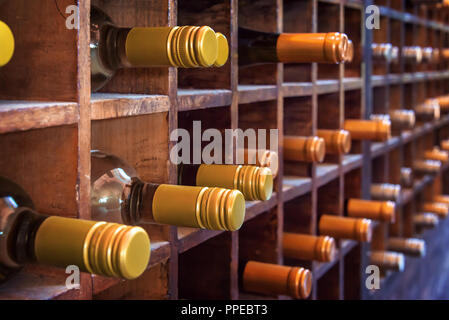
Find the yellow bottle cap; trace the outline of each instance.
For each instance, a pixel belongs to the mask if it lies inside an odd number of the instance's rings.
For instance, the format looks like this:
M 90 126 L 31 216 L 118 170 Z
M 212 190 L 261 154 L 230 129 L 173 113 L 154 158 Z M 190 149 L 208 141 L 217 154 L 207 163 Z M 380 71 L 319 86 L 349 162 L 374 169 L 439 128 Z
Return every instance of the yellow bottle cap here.
M 310 153 L 309 154 L 309 158 L 314 162 L 319 162 L 319 163 L 323 162 L 325 155 L 326 151 L 325 146 L 325 142 L 323 138 L 317 137 L 309 137 L 307 141 L 306 152 Z
M 341 130 L 337 131 L 337 138 L 336 136 L 337 141 L 336 146 L 337 144 L 337 148 L 339 148 L 340 153 L 345 154 L 349 153 L 351 149 L 352 143 L 351 136 L 349 132 L 349 131 L 344 130 Z
M 12 32 L 10 28 L 4 22 L 0 21 L 0 67 L 6 65 L 11 59 L 13 55 L 15 46 L 14 37 Z
M 218 43 L 216 35 L 213 29 L 207 26 L 202 26 L 196 31 L 194 45 L 197 60 L 200 65 L 208 67 L 213 65 L 217 59 L 218 55 Z
M 253 166 L 231 165 L 218 165 L 212 164 L 208 165 L 204 164 L 199 167 L 196 178 L 196 184 L 199 186 L 203 186 L 218 187 L 232 189 L 237 189 L 241 191 L 246 200 L 267 200 L 272 196 L 273 182 L 273 177 L 269 168 Z
M 337 254 L 337 252 L 335 240 L 333 237 L 325 236 L 319 236 L 318 239 L 315 249 L 317 252 L 317 256 L 320 258 L 319 261 L 324 261 L 326 262 L 334 260 Z
M 220 67 L 224 65 L 227 62 L 229 54 L 229 47 L 228 42 L 225 36 L 221 33 L 216 32 L 216 35 L 218 47 L 218 53 L 217 58 L 214 64 L 215 67 Z
M 351 63 L 353 61 L 354 55 L 354 45 L 352 41 L 350 40 L 348 40 L 348 43 L 347 50 L 346 50 L 344 62 L 347 63 Z
M 38 229 L 35 240 L 35 253 L 37 261 L 43 264 L 65 268 L 70 265 L 77 265 L 81 271 L 107 276 L 117 277 L 127 279 L 133 279 L 139 277 L 146 269 L 150 256 L 150 241 L 146 232 L 141 227 L 128 226 L 120 224 L 82 220 L 52 216 L 46 219 Z
M 358 240 L 358 241 L 365 242 L 371 242 L 372 236 L 372 221 L 369 219 L 357 219 L 357 221 L 355 225 L 356 231 L 356 236 Z
M 383 217 L 382 221 L 388 221 L 392 223 L 395 221 L 395 212 L 396 206 L 394 202 L 390 201 L 384 201 L 382 202 L 381 203 L 381 209 L 380 216 Z
M 246 166 L 241 166 L 241 167 L 236 176 L 237 182 L 236 188 L 242 191 L 246 199 L 251 200 L 260 200 L 264 201 L 270 199 L 272 194 L 273 188 L 273 177 L 270 169 L 266 167 Z
M 324 42 L 324 52 L 327 60 L 336 63 L 344 62 L 348 53 L 348 38 L 346 34 L 342 33 L 334 32 L 336 33 L 327 33 Z
M 386 141 L 390 139 L 391 137 L 391 124 L 390 120 L 383 119 L 385 120 L 374 120 L 377 124 L 376 137 L 376 141 Z
M 174 27 L 154 27 L 148 28 L 136 27 L 131 29 L 128 33 L 125 46 L 126 48 L 126 56 L 130 64 L 135 67 L 156 66 L 169 66 L 189 68 L 198 67 L 209 67 L 213 65 L 217 59 L 218 53 L 218 43 L 216 34 L 210 27 L 206 26 L 198 27 L 192 26 Z
M 311 292 L 312 286 L 312 273 L 307 269 L 300 267 L 293 267 L 289 273 L 287 282 L 288 290 L 291 296 L 297 299 L 304 299 L 308 298 Z
M 221 188 L 213 188 L 170 185 L 163 184 L 158 187 L 153 198 L 153 217 L 156 222 L 165 224 L 214 230 L 223 230 L 234 231 L 239 229 L 243 223 L 245 215 L 245 201 L 241 191 Z

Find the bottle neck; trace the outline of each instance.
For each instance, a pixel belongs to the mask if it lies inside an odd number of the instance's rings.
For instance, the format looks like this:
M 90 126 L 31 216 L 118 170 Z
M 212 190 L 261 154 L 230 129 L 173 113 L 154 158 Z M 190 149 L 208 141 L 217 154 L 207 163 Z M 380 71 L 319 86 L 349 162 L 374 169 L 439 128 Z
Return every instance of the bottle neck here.
M 244 28 L 239 28 L 239 38 L 238 42 L 239 62 L 240 65 L 245 65 L 261 63 L 274 63 L 279 62 L 277 54 L 277 41 L 280 34 L 261 32 Z
M 157 184 L 143 182 L 139 179 L 135 179 L 131 185 L 128 190 L 125 191 L 125 202 L 123 206 L 122 215 L 122 219 L 125 224 L 131 225 L 135 225 L 144 222 L 154 222 L 153 207 L 153 201 L 157 188 L 161 185 Z
M 18 265 L 22 265 L 35 262 L 36 258 L 34 248 L 36 234 L 40 226 L 49 216 L 39 214 L 28 208 L 19 207 L 12 213 L 13 219 L 10 224 L 10 228 L 7 231 L 6 241 L 7 245 L 7 256 Z
M 100 40 L 100 54 L 102 59 L 109 69 L 116 71 L 121 68 L 126 68 L 132 67 L 131 63 L 128 61 L 126 53 L 126 40 L 131 28 L 119 28 L 109 25 L 105 27 Z

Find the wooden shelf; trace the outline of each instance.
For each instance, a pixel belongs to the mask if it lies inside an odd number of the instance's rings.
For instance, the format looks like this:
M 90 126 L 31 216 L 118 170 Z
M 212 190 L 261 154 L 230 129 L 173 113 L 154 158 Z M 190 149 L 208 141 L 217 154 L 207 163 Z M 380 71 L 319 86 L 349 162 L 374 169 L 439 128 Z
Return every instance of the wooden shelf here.
M 164 112 L 168 112 L 169 108 L 169 101 L 168 96 L 160 95 L 155 95 L 125 94 L 118 94 L 96 93 L 92 95 L 91 102 L 91 120 L 99 120 L 119 118 L 133 116 L 143 115 Z
M 6 283 L 0 286 L 0 299 L 3 300 L 52 300 L 50 299 L 77 298 L 76 289 L 68 290 L 65 284 L 66 276 L 54 277 L 45 276 L 26 272 L 21 272 L 16 275 Z
M 302 177 L 284 176 L 283 187 L 283 197 L 284 201 L 288 201 L 292 199 L 308 193 L 312 190 L 312 179 L 310 178 Z
M 274 192 L 271 198 L 267 201 L 247 201 L 246 204 L 246 210 L 245 221 L 247 221 L 258 216 L 260 214 L 264 212 L 268 211 L 276 206 L 278 202 L 277 196 L 278 196 L 276 192 Z
M 230 90 L 218 89 L 211 90 L 203 89 L 179 89 L 177 98 L 178 108 L 179 111 L 185 111 L 202 109 L 218 107 L 231 105 L 232 101 L 232 93 Z
M 360 154 L 350 154 L 343 156 L 342 162 L 343 172 L 346 173 L 350 171 L 361 167 L 363 163 L 363 156 Z
M 239 103 L 244 104 L 248 103 L 252 103 L 260 101 L 264 101 L 275 100 L 277 99 L 277 87 L 274 85 L 238 85 L 238 91 Z
M 325 164 L 318 164 L 316 167 L 316 176 L 317 186 L 320 187 L 339 177 L 340 172 L 339 171 L 339 166 L 335 164 L 329 164 L 323 163 Z
M 28 101 L 14 101 L 0 100 L 0 134 L 4 133 L 59 126 L 66 125 L 72 125 L 77 123 L 77 103 L 63 102 L 50 102 Z
M 402 75 L 398 74 L 378 75 L 372 75 L 372 83 L 373 87 L 377 87 L 387 85 L 393 85 L 411 83 L 429 81 L 449 79 L 449 71 L 429 71 L 427 72 L 406 73 Z

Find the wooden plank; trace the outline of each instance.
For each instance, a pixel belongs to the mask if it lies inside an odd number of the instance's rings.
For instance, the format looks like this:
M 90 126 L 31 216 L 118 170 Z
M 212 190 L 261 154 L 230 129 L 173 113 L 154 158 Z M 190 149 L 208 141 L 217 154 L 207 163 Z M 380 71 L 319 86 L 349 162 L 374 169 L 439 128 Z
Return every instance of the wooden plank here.
M 0 102 L 0 134 L 18 131 L 23 131 L 27 130 L 76 124 L 77 120 L 77 104 L 68 102 L 54 102 L 8 101 L 4 100 Z

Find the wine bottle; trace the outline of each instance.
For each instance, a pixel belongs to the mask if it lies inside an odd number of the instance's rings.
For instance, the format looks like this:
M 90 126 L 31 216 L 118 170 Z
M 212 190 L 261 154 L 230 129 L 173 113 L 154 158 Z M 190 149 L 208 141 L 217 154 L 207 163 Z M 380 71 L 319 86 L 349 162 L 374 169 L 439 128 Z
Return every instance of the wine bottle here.
M 400 173 L 400 183 L 402 187 L 409 188 L 413 187 L 414 180 L 413 173 L 412 169 L 407 167 L 402 167 Z
M 352 142 L 351 140 L 351 136 L 349 132 L 345 130 L 317 130 L 317 136 L 324 139 L 325 145 L 325 149 L 327 154 L 337 155 L 346 154 L 350 152 Z
M 437 215 L 433 213 L 423 212 L 425 213 L 419 213 L 414 215 L 413 218 L 413 222 L 416 227 L 421 228 L 430 228 L 428 229 L 434 228 L 439 224 L 439 220 Z
M 449 159 L 449 153 L 446 151 L 440 150 L 439 147 L 435 146 L 432 150 L 428 150 L 424 152 L 424 158 L 428 160 L 434 160 L 443 162 L 447 162 Z
M 377 220 L 389 222 L 394 222 L 395 218 L 395 203 L 391 201 L 379 201 L 356 199 L 348 199 L 345 203 L 345 210 L 348 216 L 356 218 L 365 218 L 373 220 Z
M 440 161 L 432 160 L 417 160 L 413 162 L 413 169 L 415 173 L 420 174 L 436 174 L 440 171 L 442 163 Z
M 402 50 L 402 56 L 405 63 L 412 64 L 420 64 L 422 61 L 423 57 L 423 53 L 421 47 L 417 46 L 411 46 L 407 47 L 403 47 Z
M 273 178 L 277 175 L 279 167 L 279 160 L 278 153 L 274 151 L 270 150 L 246 149 L 242 149 L 237 151 L 242 153 L 245 161 L 241 164 L 248 165 L 254 165 L 259 167 L 263 167 L 270 168 Z
M 85 220 L 46 215 L 34 212 L 32 201 L 23 189 L 8 179 L 0 178 L 0 246 L 1 250 L 0 259 L 0 281 L 5 280 L 20 269 L 23 265 L 34 263 L 56 267 L 65 268 L 70 265 L 76 265 L 82 271 L 105 276 L 132 279 L 139 277 L 146 269 L 150 255 L 150 241 L 148 235 L 141 227 L 127 226 L 120 224 Z
M 397 184 L 383 183 L 375 183 L 377 184 L 372 184 L 370 190 L 371 198 L 375 200 L 388 200 L 393 201 L 397 203 L 400 202 L 401 198 L 401 186 Z
M 380 114 L 374 114 L 370 116 L 370 120 L 387 120 L 391 122 L 391 130 L 396 131 L 408 130 L 413 129 L 416 121 L 415 114 L 413 110 L 391 110 L 388 115 Z
M 436 100 L 439 106 L 441 111 L 447 111 L 449 108 L 449 96 L 445 95 L 447 96 L 443 96 L 433 99 Z
M 311 137 L 293 136 L 284 136 L 284 159 L 286 160 L 302 162 L 321 162 L 324 160 L 325 152 L 326 152 L 324 139 L 316 136 Z
M 422 63 L 430 63 L 432 60 L 433 55 L 433 51 L 431 47 L 423 47 L 422 49 L 421 47 L 422 53 Z
M 309 63 L 313 62 L 326 63 L 339 63 L 344 62 L 348 54 L 348 38 L 345 34 L 341 33 L 267 33 L 240 27 L 238 31 L 239 35 L 238 45 L 239 65 L 247 65 L 261 63 L 275 63 L 279 62 L 288 63 Z
M 344 129 L 350 132 L 351 136 L 353 140 L 365 140 L 380 141 L 384 141 L 388 140 L 391 136 L 391 125 L 390 121 L 385 119 L 381 120 L 368 120 L 350 119 L 346 119 L 344 125 Z
M 422 204 L 422 211 L 428 212 L 436 214 L 439 218 L 446 218 L 449 212 L 449 208 L 447 204 L 443 203 L 435 202 L 426 202 Z
M 393 237 L 388 239 L 387 246 L 388 250 L 394 251 L 396 252 L 400 252 L 404 254 L 416 257 L 425 257 L 426 247 L 425 241 L 421 239 L 411 238 L 403 238 Z
M 409 130 L 414 128 L 416 121 L 415 112 L 412 110 L 397 109 L 399 110 L 391 110 L 389 113 L 390 118 L 393 130 Z
M 0 67 L 4 66 L 5 65 L 12 59 L 14 52 L 15 47 L 15 43 L 14 36 L 9 26 L 2 21 L 0 21 Z
M 97 151 L 92 151 L 92 178 L 91 199 L 92 217 L 96 220 L 120 222 L 131 225 L 141 223 L 149 222 L 204 229 L 233 231 L 239 229 L 244 221 L 245 211 L 245 199 L 240 191 L 221 188 L 216 188 L 147 183 L 140 180 L 135 170 L 119 158 Z
M 398 110 L 393 110 L 389 111 L 389 115 L 391 123 L 392 129 L 395 130 L 409 130 L 414 128 L 416 121 L 415 113 L 413 110 L 397 109 Z
M 416 120 L 423 122 L 437 120 L 439 119 L 441 115 L 441 111 L 440 106 L 437 99 L 427 99 L 425 102 L 419 105 L 414 108 Z
M 449 205 L 449 196 L 447 195 L 435 195 L 433 198 L 433 200 L 434 202 L 443 203 L 447 205 Z
M 370 264 L 377 265 L 380 269 L 385 270 L 389 270 L 399 272 L 403 272 L 405 265 L 405 259 L 403 254 L 395 252 L 389 251 L 372 251 L 370 254 Z
M 372 237 L 372 223 L 370 219 L 345 217 L 329 215 L 322 215 L 319 222 L 319 231 L 321 235 L 325 235 L 333 237 L 337 239 L 350 239 L 362 242 L 370 242 Z
M 373 60 L 378 61 L 383 61 L 387 63 L 397 63 L 399 58 L 399 48 L 396 46 L 394 46 L 390 43 L 382 43 L 380 44 L 376 43 L 372 43 L 371 48 L 372 46 L 372 54 Z
M 447 151 L 449 151 L 449 139 L 447 139 L 442 141 L 441 141 L 440 145 L 442 150 Z
M 446 61 L 449 60 L 449 48 L 444 48 L 440 51 L 440 55 L 441 59 Z
M 117 70 L 122 68 L 139 67 L 170 66 L 186 68 L 220 66 L 226 64 L 229 49 L 226 37 L 207 26 L 157 27 L 147 27 L 121 28 L 114 25 L 110 17 L 98 8 L 92 5 L 91 14 L 91 70 L 92 90 L 96 91 L 102 88 L 111 78 Z
M 312 287 L 312 273 L 307 269 L 299 267 L 292 267 L 254 261 L 250 261 L 246 263 L 243 274 L 243 287 L 244 291 L 254 293 L 269 295 L 286 295 L 296 299 L 305 299 L 309 297 Z
M 273 189 L 273 177 L 270 169 L 266 167 L 260 167 L 249 165 L 231 165 L 203 164 L 199 165 L 181 164 L 178 171 L 178 184 L 183 185 L 193 186 L 216 187 L 230 189 L 235 189 L 240 190 L 246 200 L 260 200 L 264 201 L 270 199 Z
M 435 64 L 436 64 L 440 63 L 441 59 L 441 52 L 439 48 L 433 48 L 432 58 L 432 62 Z
M 290 258 L 304 260 L 313 260 L 323 262 L 328 262 L 334 260 L 337 254 L 336 249 L 335 239 L 328 236 L 317 236 L 284 232 L 283 237 L 283 253 L 285 257 Z

